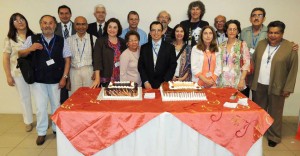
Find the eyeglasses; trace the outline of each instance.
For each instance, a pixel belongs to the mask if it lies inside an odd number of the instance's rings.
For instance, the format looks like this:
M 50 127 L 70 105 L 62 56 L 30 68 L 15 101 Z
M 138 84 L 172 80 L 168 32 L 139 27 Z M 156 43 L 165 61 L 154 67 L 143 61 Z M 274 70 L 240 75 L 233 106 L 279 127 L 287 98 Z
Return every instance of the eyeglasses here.
M 86 26 L 88 24 L 86 23 L 75 23 L 76 26 Z
M 154 33 L 162 32 L 162 29 L 151 29 L 150 31 Z
M 265 16 L 262 14 L 252 14 L 251 17 L 254 18 L 263 18 Z
M 133 42 L 139 42 L 139 40 L 129 40 L 127 41 L 132 43 Z
M 224 24 L 226 22 L 224 21 L 215 21 L 215 23 L 220 24 Z
M 14 20 L 14 23 L 21 23 L 25 22 L 25 20 L 21 18 L 19 19 Z
M 167 16 L 159 16 L 159 19 L 164 19 L 169 20 L 169 17 Z
M 235 28 L 228 28 L 228 31 L 231 31 L 234 32 L 238 30 Z

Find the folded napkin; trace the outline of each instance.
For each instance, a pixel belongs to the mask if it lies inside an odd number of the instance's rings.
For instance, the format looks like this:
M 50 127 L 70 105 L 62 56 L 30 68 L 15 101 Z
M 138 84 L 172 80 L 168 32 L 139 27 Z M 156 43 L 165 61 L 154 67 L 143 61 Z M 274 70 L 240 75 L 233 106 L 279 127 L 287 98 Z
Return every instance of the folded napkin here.
M 225 102 L 223 106 L 229 108 L 236 108 L 238 104 L 239 103 L 235 103 Z
M 240 98 L 237 103 L 244 106 L 248 106 L 248 98 Z
M 155 97 L 155 93 L 145 93 L 144 96 L 145 99 L 154 99 Z

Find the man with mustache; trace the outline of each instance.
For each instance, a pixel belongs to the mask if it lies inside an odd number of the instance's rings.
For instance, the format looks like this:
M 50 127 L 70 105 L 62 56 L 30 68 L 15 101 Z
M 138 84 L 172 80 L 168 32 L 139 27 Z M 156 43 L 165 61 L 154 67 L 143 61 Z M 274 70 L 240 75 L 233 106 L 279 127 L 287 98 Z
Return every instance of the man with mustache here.
M 254 52 L 259 42 L 267 38 L 268 28 L 262 23 L 265 21 L 266 17 L 266 12 L 264 9 L 264 8 L 257 7 L 252 10 L 250 16 L 250 21 L 252 24 L 252 25 L 243 29 L 241 33 L 240 39 L 246 42 L 249 49 L 251 60 Z M 248 86 L 251 86 L 253 78 L 253 74 L 249 74 L 251 75 L 247 75 L 247 87 L 244 92 L 247 97 L 249 97 L 250 93 L 250 87 Z M 298 51 L 298 44 L 293 43 L 293 51 Z M 252 94 L 252 98 L 253 100 L 253 96 Z
M 164 10 L 160 12 L 157 17 L 157 22 L 158 20 L 161 24 L 162 22 L 163 28 L 163 37 L 162 35 L 163 40 L 169 43 L 172 43 L 172 37 L 171 39 L 172 30 L 174 30 L 167 25 L 171 22 L 171 15 L 166 11 Z
M 37 111 L 36 110 L 37 123 L 36 128 L 38 135 L 36 142 L 37 145 L 41 145 L 45 142 L 48 125 L 48 115 L 47 106 L 49 101 L 51 105 L 51 114 L 53 114 L 60 105 L 60 91 L 66 84 L 70 67 L 70 58 L 71 54 L 69 46 L 65 39 L 62 37 L 54 34 L 56 26 L 56 20 L 54 16 L 48 15 L 43 15 L 40 20 L 40 27 L 42 31 L 42 34 L 32 35 L 27 38 L 23 45 L 18 53 L 20 57 L 26 57 L 31 58 L 32 65 L 34 70 L 34 83 L 30 85 L 31 92 L 33 93 Z M 54 134 L 56 134 L 56 126 L 52 121 L 52 129 Z

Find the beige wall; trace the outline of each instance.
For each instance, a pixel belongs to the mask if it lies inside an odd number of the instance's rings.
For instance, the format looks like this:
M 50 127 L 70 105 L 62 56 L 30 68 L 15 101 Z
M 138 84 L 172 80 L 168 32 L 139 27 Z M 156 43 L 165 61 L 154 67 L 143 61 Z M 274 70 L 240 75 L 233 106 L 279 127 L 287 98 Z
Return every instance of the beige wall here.
M 93 9 L 96 4 L 101 3 L 105 5 L 108 13 L 107 18 L 114 17 L 119 18 L 124 28 L 128 26 L 126 19 L 128 11 L 135 10 L 140 14 L 140 23 L 139 27 L 148 32 L 149 24 L 156 19 L 157 13 L 162 10 L 166 10 L 172 14 L 172 21 L 170 24 L 171 28 L 181 21 L 187 18 L 186 13 L 188 5 L 192 0 L 177 1 L 171 0 L 154 0 L 150 1 L 144 0 L 103 0 L 99 1 L 91 0 L 37 0 L 0 0 L 0 46 L 1 51 L 0 56 L 2 60 L 3 41 L 8 31 L 8 23 L 10 15 L 15 12 L 20 12 L 26 17 L 32 30 L 38 34 L 40 31 L 38 21 L 41 16 L 45 14 L 55 15 L 58 20 L 57 11 L 58 6 L 65 4 L 71 8 L 73 13 L 72 20 L 77 16 L 82 15 L 88 19 L 88 22 L 94 22 Z M 206 6 L 206 13 L 203 18 L 211 24 L 212 26 L 214 17 L 220 14 L 224 15 L 229 19 L 237 19 L 242 23 L 242 28 L 250 25 L 249 18 L 251 10 L 255 7 L 264 7 L 267 13 L 265 24 L 267 25 L 270 21 L 277 20 L 283 21 L 287 26 L 284 37 L 289 40 L 295 41 L 296 43 L 300 43 L 300 33 L 298 29 L 300 24 L 299 16 L 300 12 L 298 8 L 300 5 L 300 0 L 290 0 L 286 1 L 280 0 L 202 0 Z M 1 60 L 0 71 L 0 113 L 21 113 L 21 108 L 18 101 L 18 97 L 16 89 L 8 86 L 6 80 L 3 70 L 2 62 Z M 296 85 L 295 93 L 291 97 L 287 99 L 284 111 L 284 115 L 291 116 L 289 115 L 297 116 L 299 111 L 300 102 L 300 86 L 299 81 L 300 77 L 298 73 L 298 82 Z

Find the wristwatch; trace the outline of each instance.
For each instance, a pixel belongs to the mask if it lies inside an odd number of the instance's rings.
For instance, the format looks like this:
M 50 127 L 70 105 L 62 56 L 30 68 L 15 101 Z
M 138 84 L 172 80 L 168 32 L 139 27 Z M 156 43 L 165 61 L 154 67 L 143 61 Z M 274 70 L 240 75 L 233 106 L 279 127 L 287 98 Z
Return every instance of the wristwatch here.
M 68 75 L 64 75 L 63 77 L 67 79 L 68 77 Z

